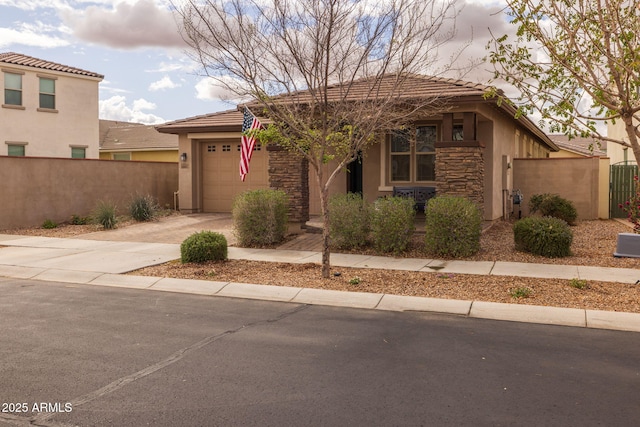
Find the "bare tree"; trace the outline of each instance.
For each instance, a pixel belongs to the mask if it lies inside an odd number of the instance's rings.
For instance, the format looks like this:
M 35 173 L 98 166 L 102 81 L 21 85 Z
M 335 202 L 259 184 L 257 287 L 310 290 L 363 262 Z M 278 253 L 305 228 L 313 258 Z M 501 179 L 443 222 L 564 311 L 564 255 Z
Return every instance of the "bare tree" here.
M 495 39 L 489 45 L 491 62 L 495 64 L 496 76 L 514 85 L 523 94 L 519 100 L 520 112 L 539 111 L 543 119 L 551 122 L 551 131 L 564 133 L 570 136 L 592 136 L 632 148 L 636 158 L 640 160 L 640 150 L 638 125 L 640 106 L 640 13 L 637 2 L 632 0 L 508 0 L 506 12 L 511 23 L 518 27 L 516 39 L 511 41 L 506 35 Z M 605 122 L 621 120 L 624 124 L 628 140 L 611 138 L 599 131 Z
M 328 193 L 330 186 L 338 174 L 368 146 L 380 140 L 390 128 L 406 123 L 418 114 L 427 116 L 444 108 L 445 99 L 438 96 L 425 100 L 414 96 L 406 81 L 416 74 L 428 72 L 432 75 L 450 71 L 460 51 L 449 52 L 444 61 L 438 53 L 455 34 L 455 20 L 458 13 L 452 0 L 383 0 L 379 1 L 337 0 L 190 0 L 178 8 L 182 20 L 183 36 L 191 48 L 190 52 L 207 74 L 239 98 L 247 101 L 257 115 L 266 117 L 271 123 L 267 130 L 258 133 L 258 139 L 277 143 L 307 160 L 316 173 L 323 217 L 322 277 L 329 277 L 330 269 Z M 331 160 L 331 168 L 325 167 Z

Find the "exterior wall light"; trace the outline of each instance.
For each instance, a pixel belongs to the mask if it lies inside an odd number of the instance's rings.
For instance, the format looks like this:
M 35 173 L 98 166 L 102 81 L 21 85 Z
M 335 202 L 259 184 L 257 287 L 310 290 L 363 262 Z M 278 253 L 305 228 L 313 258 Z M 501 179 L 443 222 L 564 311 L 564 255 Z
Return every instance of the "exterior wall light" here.
M 185 162 L 187 161 L 187 153 L 184 152 L 180 154 L 180 161 Z

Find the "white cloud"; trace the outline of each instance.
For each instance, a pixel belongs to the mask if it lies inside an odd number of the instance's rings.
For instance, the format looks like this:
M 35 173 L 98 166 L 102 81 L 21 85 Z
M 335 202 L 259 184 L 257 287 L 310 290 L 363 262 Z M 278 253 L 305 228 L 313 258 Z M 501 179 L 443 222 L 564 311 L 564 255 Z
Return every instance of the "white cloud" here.
M 38 21 L 33 24 L 21 23 L 17 29 L 5 28 L 0 28 L 0 47 L 9 46 L 14 44 L 37 47 L 50 48 L 66 46 L 70 44 L 68 41 L 51 34 L 59 29 L 42 23 Z
M 159 73 L 177 71 L 185 68 L 186 67 L 182 64 L 178 63 L 168 63 L 162 62 L 154 69 L 146 69 L 145 72 L 152 73 Z
M 33 11 L 39 9 L 49 8 L 61 10 L 64 9 L 70 9 L 71 7 L 68 3 L 68 1 L 60 0 L 0 0 L 0 6 L 5 6 L 12 7 L 27 11 Z
M 220 100 L 228 103 L 237 104 L 247 100 L 241 98 L 238 94 L 230 89 L 231 87 L 240 92 L 242 83 L 230 77 L 223 77 L 218 81 L 210 77 L 203 77 L 195 86 L 197 99 L 208 101 L 211 100 Z
M 160 117 L 144 111 L 147 110 L 152 110 L 156 108 L 155 104 L 143 99 L 138 99 L 134 101 L 132 106 L 127 106 L 127 99 L 123 96 L 114 96 L 99 102 L 99 116 L 101 119 L 150 124 L 158 124 L 166 122 Z
M 134 100 L 133 107 L 136 110 L 155 110 L 157 107 L 157 105 L 142 98 L 136 100 Z
M 65 11 L 61 14 L 66 24 L 72 28 L 76 37 L 91 42 L 116 48 L 131 49 L 143 46 L 185 47 L 172 13 L 166 6 L 160 5 L 152 0 L 141 0 L 130 4 L 122 1 L 110 8 L 95 6 L 90 6 L 82 10 Z
M 168 89 L 171 89 L 182 86 L 178 83 L 174 83 L 169 76 L 165 75 L 163 78 L 157 81 L 150 84 L 149 89 L 151 91 L 156 91 Z

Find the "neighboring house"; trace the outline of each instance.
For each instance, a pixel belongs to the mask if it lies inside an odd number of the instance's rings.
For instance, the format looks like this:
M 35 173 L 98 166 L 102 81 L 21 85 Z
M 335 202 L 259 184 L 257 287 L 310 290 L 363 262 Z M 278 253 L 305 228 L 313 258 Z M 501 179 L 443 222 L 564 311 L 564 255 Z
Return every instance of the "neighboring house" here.
M 157 161 L 162 162 L 178 162 L 178 136 L 159 133 L 154 126 L 124 122 L 105 120 L 100 120 L 100 159 L 107 160 Z
M 637 163 L 633 150 L 629 147 L 614 143 L 610 143 L 607 149 L 607 153 L 610 159 L 612 165 L 623 163 Z M 622 120 L 617 120 L 615 124 L 608 120 L 607 131 L 607 136 L 618 140 L 622 140 L 628 143 L 629 139 L 626 132 L 624 124 Z
M 99 158 L 98 147 L 98 87 L 104 76 L 96 73 L 16 53 L 0 53 L 0 85 L 3 89 L 0 119 L 0 155 L 40 157 L 83 158 Z
M 553 134 L 548 137 L 561 149 L 557 152 L 550 153 L 550 157 L 556 158 L 575 157 L 589 157 L 593 156 L 598 157 L 608 157 L 607 146 L 607 142 L 594 138 L 586 138 L 578 137 L 569 139 L 566 135 Z
M 433 97 L 447 97 L 451 108 L 442 114 L 425 116 L 405 126 L 408 132 L 393 132 L 383 137 L 364 154 L 361 163 L 354 162 L 348 172 L 340 173 L 330 192 L 361 191 L 368 201 L 393 193 L 394 187 L 435 187 L 438 194 L 462 195 L 477 201 L 486 220 L 500 219 L 509 205 L 512 189 L 512 159 L 519 157 L 547 157 L 559 148 L 527 117 L 514 119 L 515 110 L 507 103 L 483 98 L 489 87 L 469 82 L 415 75 L 408 83 L 407 97 L 426 99 Z M 240 140 L 243 115 L 241 111 L 232 110 L 169 122 L 157 127 L 160 132 L 178 135 L 181 157 L 179 198 L 181 210 L 191 212 L 229 212 L 234 196 L 245 190 L 270 187 L 281 188 L 288 192 L 294 206 L 291 218 L 294 222 L 305 222 L 310 214 L 320 214 L 319 201 L 313 174 L 306 163 L 277 147 L 256 145 L 246 182 L 239 179 Z

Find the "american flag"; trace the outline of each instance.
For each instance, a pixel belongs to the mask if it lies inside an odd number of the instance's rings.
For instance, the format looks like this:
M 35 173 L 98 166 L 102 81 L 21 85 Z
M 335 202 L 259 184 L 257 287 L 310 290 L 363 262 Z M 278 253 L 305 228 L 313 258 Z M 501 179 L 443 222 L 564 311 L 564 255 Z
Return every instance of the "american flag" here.
M 251 131 L 262 127 L 262 125 L 258 119 L 253 115 L 247 107 L 244 108 L 244 117 L 242 129 L 241 144 L 241 154 L 239 167 L 240 177 L 244 183 L 245 178 L 249 171 L 249 165 L 255 145 L 256 139 L 254 135 L 246 135 L 247 131 Z

